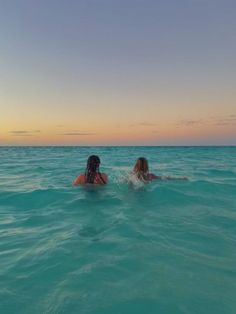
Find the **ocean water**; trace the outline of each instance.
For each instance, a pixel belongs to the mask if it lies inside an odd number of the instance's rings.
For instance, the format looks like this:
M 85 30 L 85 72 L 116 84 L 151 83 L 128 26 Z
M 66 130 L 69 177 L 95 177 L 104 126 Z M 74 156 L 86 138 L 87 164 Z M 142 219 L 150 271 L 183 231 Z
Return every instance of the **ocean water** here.
M 40 313 L 149 314 L 155 313 L 174 314 L 186 313 L 195 314 L 236 314 L 236 147 L 20 147 L 0 147 L 0 314 L 17 313 Z M 71 182 L 80 173 L 84 171 L 87 157 L 91 154 L 98 154 L 101 159 L 101 171 L 109 174 L 109 185 L 95 188 L 72 187 Z M 136 159 L 141 156 L 148 158 L 151 172 L 161 175 L 187 176 L 189 181 L 157 181 L 147 184 L 135 184 L 131 186 L 127 184 L 127 177 Z

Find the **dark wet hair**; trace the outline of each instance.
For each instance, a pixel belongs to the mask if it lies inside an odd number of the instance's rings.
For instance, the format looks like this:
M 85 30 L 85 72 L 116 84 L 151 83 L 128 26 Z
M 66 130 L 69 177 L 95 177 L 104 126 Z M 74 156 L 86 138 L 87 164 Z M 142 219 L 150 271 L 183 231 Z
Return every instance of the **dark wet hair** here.
M 92 155 L 88 158 L 87 163 L 87 167 L 85 173 L 85 177 L 86 183 L 90 183 L 93 184 L 96 176 L 98 174 L 100 178 L 101 182 L 101 183 L 105 184 L 106 183 L 102 177 L 100 171 L 99 173 L 100 159 L 99 157 L 95 155 Z

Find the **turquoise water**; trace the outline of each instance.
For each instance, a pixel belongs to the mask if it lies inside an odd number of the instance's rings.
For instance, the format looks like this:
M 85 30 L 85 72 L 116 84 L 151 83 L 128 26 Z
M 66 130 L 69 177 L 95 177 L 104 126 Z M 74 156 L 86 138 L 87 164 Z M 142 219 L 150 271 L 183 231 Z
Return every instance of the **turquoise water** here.
M 0 313 L 80 313 L 109 314 L 170 313 L 213 314 L 236 313 L 236 147 L 73 147 L 5 148 L 1 147 L 0 155 Z M 149 184 L 130 187 L 124 181 L 138 156 L 145 156 L 149 160 L 151 171 L 159 175 L 188 176 L 190 181 L 157 181 Z M 101 170 L 109 174 L 109 185 L 92 189 L 71 186 L 71 182 L 79 173 L 84 171 L 86 160 L 90 154 L 98 154 L 102 160 Z

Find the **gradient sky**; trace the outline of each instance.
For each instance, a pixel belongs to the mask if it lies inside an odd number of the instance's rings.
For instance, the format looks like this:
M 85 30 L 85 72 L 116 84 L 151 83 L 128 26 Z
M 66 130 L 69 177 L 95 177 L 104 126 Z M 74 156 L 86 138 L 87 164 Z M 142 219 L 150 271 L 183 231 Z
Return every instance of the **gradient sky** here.
M 63 0 L 0 0 L 0 145 L 203 145 L 236 145 L 236 1 L 222 0 Z

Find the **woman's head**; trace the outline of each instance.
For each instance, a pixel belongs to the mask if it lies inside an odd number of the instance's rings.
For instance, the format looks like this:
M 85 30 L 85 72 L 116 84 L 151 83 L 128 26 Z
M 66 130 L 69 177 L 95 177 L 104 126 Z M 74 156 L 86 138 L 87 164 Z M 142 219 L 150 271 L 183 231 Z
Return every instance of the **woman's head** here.
M 86 182 L 89 183 L 93 183 L 96 175 L 99 171 L 100 161 L 99 157 L 95 155 L 90 155 L 87 161 L 87 166 L 85 175 L 86 177 Z
M 149 168 L 148 167 L 148 162 L 146 158 L 142 157 L 141 157 L 139 158 L 138 158 L 136 162 L 134 167 L 134 171 L 137 175 L 139 177 L 145 178 L 142 176 L 145 176 L 148 172 Z
M 99 157 L 95 155 L 91 155 L 91 157 L 90 155 L 87 161 L 87 170 L 95 171 L 99 169 L 100 161 Z

